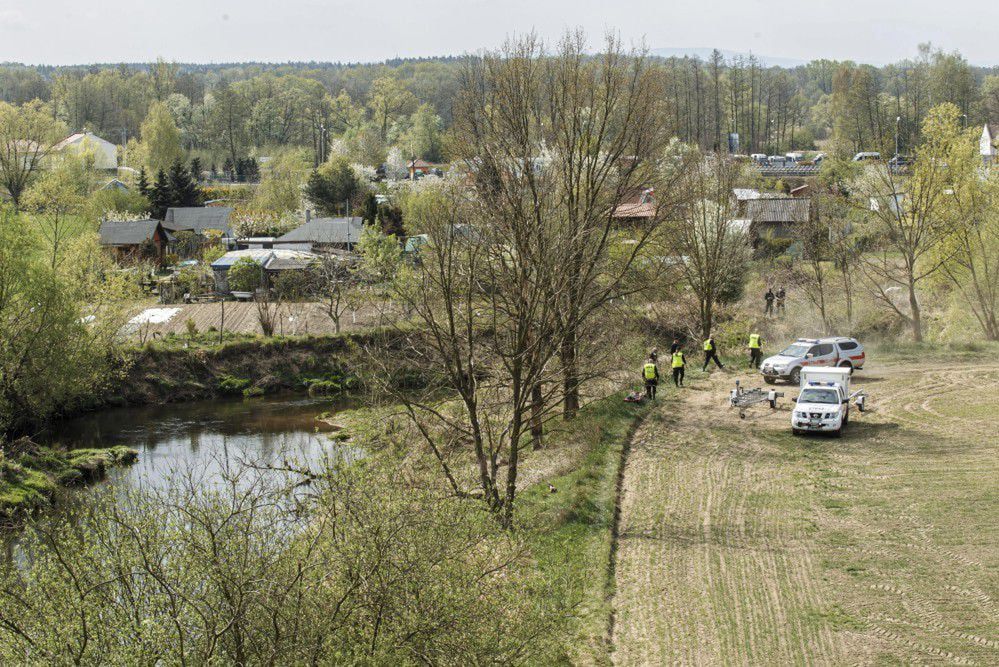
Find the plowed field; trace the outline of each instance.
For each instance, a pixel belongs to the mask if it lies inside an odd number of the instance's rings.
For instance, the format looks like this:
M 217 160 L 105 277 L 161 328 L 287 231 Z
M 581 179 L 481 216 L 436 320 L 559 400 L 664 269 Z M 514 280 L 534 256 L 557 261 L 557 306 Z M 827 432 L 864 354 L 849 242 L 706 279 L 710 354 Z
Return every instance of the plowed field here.
M 725 407 L 727 392 L 737 376 L 749 387 L 761 384 L 751 375 L 720 372 L 674 399 L 665 400 L 636 433 L 625 471 L 614 599 L 613 656 L 617 664 L 999 664 L 999 364 L 949 364 L 942 370 L 923 363 L 872 364 L 855 376 L 855 384 L 869 391 L 869 412 L 853 412 L 843 439 L 791 436 L 788 398 L 776 413 L 760 408 L 743 419 Z

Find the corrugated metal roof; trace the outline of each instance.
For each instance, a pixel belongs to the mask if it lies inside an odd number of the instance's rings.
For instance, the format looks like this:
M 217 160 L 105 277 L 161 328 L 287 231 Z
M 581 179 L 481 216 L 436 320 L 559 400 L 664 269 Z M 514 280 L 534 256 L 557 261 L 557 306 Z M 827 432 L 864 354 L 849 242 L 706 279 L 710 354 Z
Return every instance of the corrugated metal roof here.
M 327 244 L 340 244 L 355 243 L 359 241 L 363 225 L 363 219 L 359 217 L 316 218 L 276 239 L 275 243 L 304 243 Z
M 247 249 L 228 252 L 211 264 L 212 269 L 227 270 L 238 261 L 245 258 L 260 264 L 264 269 L 273 270 L 280 270 L 296 268 L 303 269 L 318 260 L 318 256 L 309 252 L 285 249 Z
M 153 239 L 156 229 L 161 224 L 158 220 L 144 220 L 120 222 L 114 221 L 102 221 L 99 231 L 100 244 L 115 246 L 132 245 L 139 245 Z
M 164 228 L 173 231 L 191 231 L 201 234 L 208 230 L 218 230 L 232 236 L 229 219 L 233 209 L 229 207 L 210 207 L 172 207 L 167 210 L 163 224 Z
M 766 198 L 747 201 L 746 214 L 755 223 L 798 223 L 807 222 L 810 218 L 810 198 L 786 198 L 780 199 Z

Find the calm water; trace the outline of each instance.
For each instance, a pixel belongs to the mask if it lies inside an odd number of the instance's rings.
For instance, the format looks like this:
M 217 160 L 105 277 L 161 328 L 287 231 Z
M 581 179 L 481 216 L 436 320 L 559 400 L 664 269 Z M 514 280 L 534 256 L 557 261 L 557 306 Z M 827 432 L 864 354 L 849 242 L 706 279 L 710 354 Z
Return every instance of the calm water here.
M 315 419 L 319 414 L 346 408 L 346 404 L 329 399 L 300 396 L 282 396 L 249 399 L 217 400 L 109 409 L 62 422 L 37 438 L 42 442 L 64 445 L 69 448 L 127 445 L 140 451 L 137 463 L 111 470 L 108 480 L 117 487 L 162 490 L 174 482 L 177 473 L 194 472 L 209 482 L 227 465 L 238 465 L 246 462 L 260 465 L 279 464 L 285 460 L 314 464 L 326 456 L 335 457 L 344 453 L 328 436 L 331 427 Z

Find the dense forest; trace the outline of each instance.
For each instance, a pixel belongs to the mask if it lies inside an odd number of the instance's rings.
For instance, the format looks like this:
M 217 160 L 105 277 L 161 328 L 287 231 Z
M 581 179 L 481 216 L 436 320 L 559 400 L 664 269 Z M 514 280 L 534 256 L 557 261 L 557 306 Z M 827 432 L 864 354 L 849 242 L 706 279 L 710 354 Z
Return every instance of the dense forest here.
M 335 141 L 359 163 L 381 164 L 395 146 L 403 156 L 418 155 L 434 161 L 447 158 L 441 135 L 450 125 L 463 57 L 387 61 L 379 64 L 300 63 L 184 64 L 167 62 L 54 67 L 0 64 L 0 100 L 17 105 L 39 98 L 70 130 L 88 129 L 123 145 L 140 134 L 140 127 L 154 101 L 165 103 L 181 132 L 184 147 L 212 160 L 237 159 L 261 149 L 286 146 L 309 148 L 318 163 L 328 142 Z M 882 67 L 820 59 L 796 68 L 764 67 L 752 56 L 725 59 L 717 50 L 710 59 L 672 58 L 660 61 L 679 138 L 708 150 L 727 149 L 729 133 L 739 133 L 738 152 L 781 152 L 794 149 L 856 150 L 892 150 L 896 135 L 903 153 L 918 141 L 919 129 L 929 108 L 948 101 L 960 107 L 964 123 L 999 122 L 999 68 L 972 67 L 959 53 L 948 53 L 923 43 L 912 58 Z

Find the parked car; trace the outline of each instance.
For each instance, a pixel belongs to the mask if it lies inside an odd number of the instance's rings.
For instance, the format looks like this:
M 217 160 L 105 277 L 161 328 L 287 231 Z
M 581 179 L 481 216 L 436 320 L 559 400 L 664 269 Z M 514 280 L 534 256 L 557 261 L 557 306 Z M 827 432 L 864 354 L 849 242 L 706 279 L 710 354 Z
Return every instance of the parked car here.
M 901 155 L 894 155 L 889 161 L 889 165 L 893 167 L 897 167 L 908 166 L 913 163 L 913 159 L 911 156 Z
M 881 159 L 881 154 L 878 152 L 858 152 L 853 158 L 854 163 L 855 162 L 872 161 Z
M 866 359 L 864 348 L 856 339 L 844 337 L 830 337 L 818 339 L 800 338 L 779 353 L 764 360 L 760 369 L 765 382 L 772 384 L 779 380 L 787 381 L 799 385 L 802 367 L 837 367 L 848 368 L 851 373 L 862 368 Z

